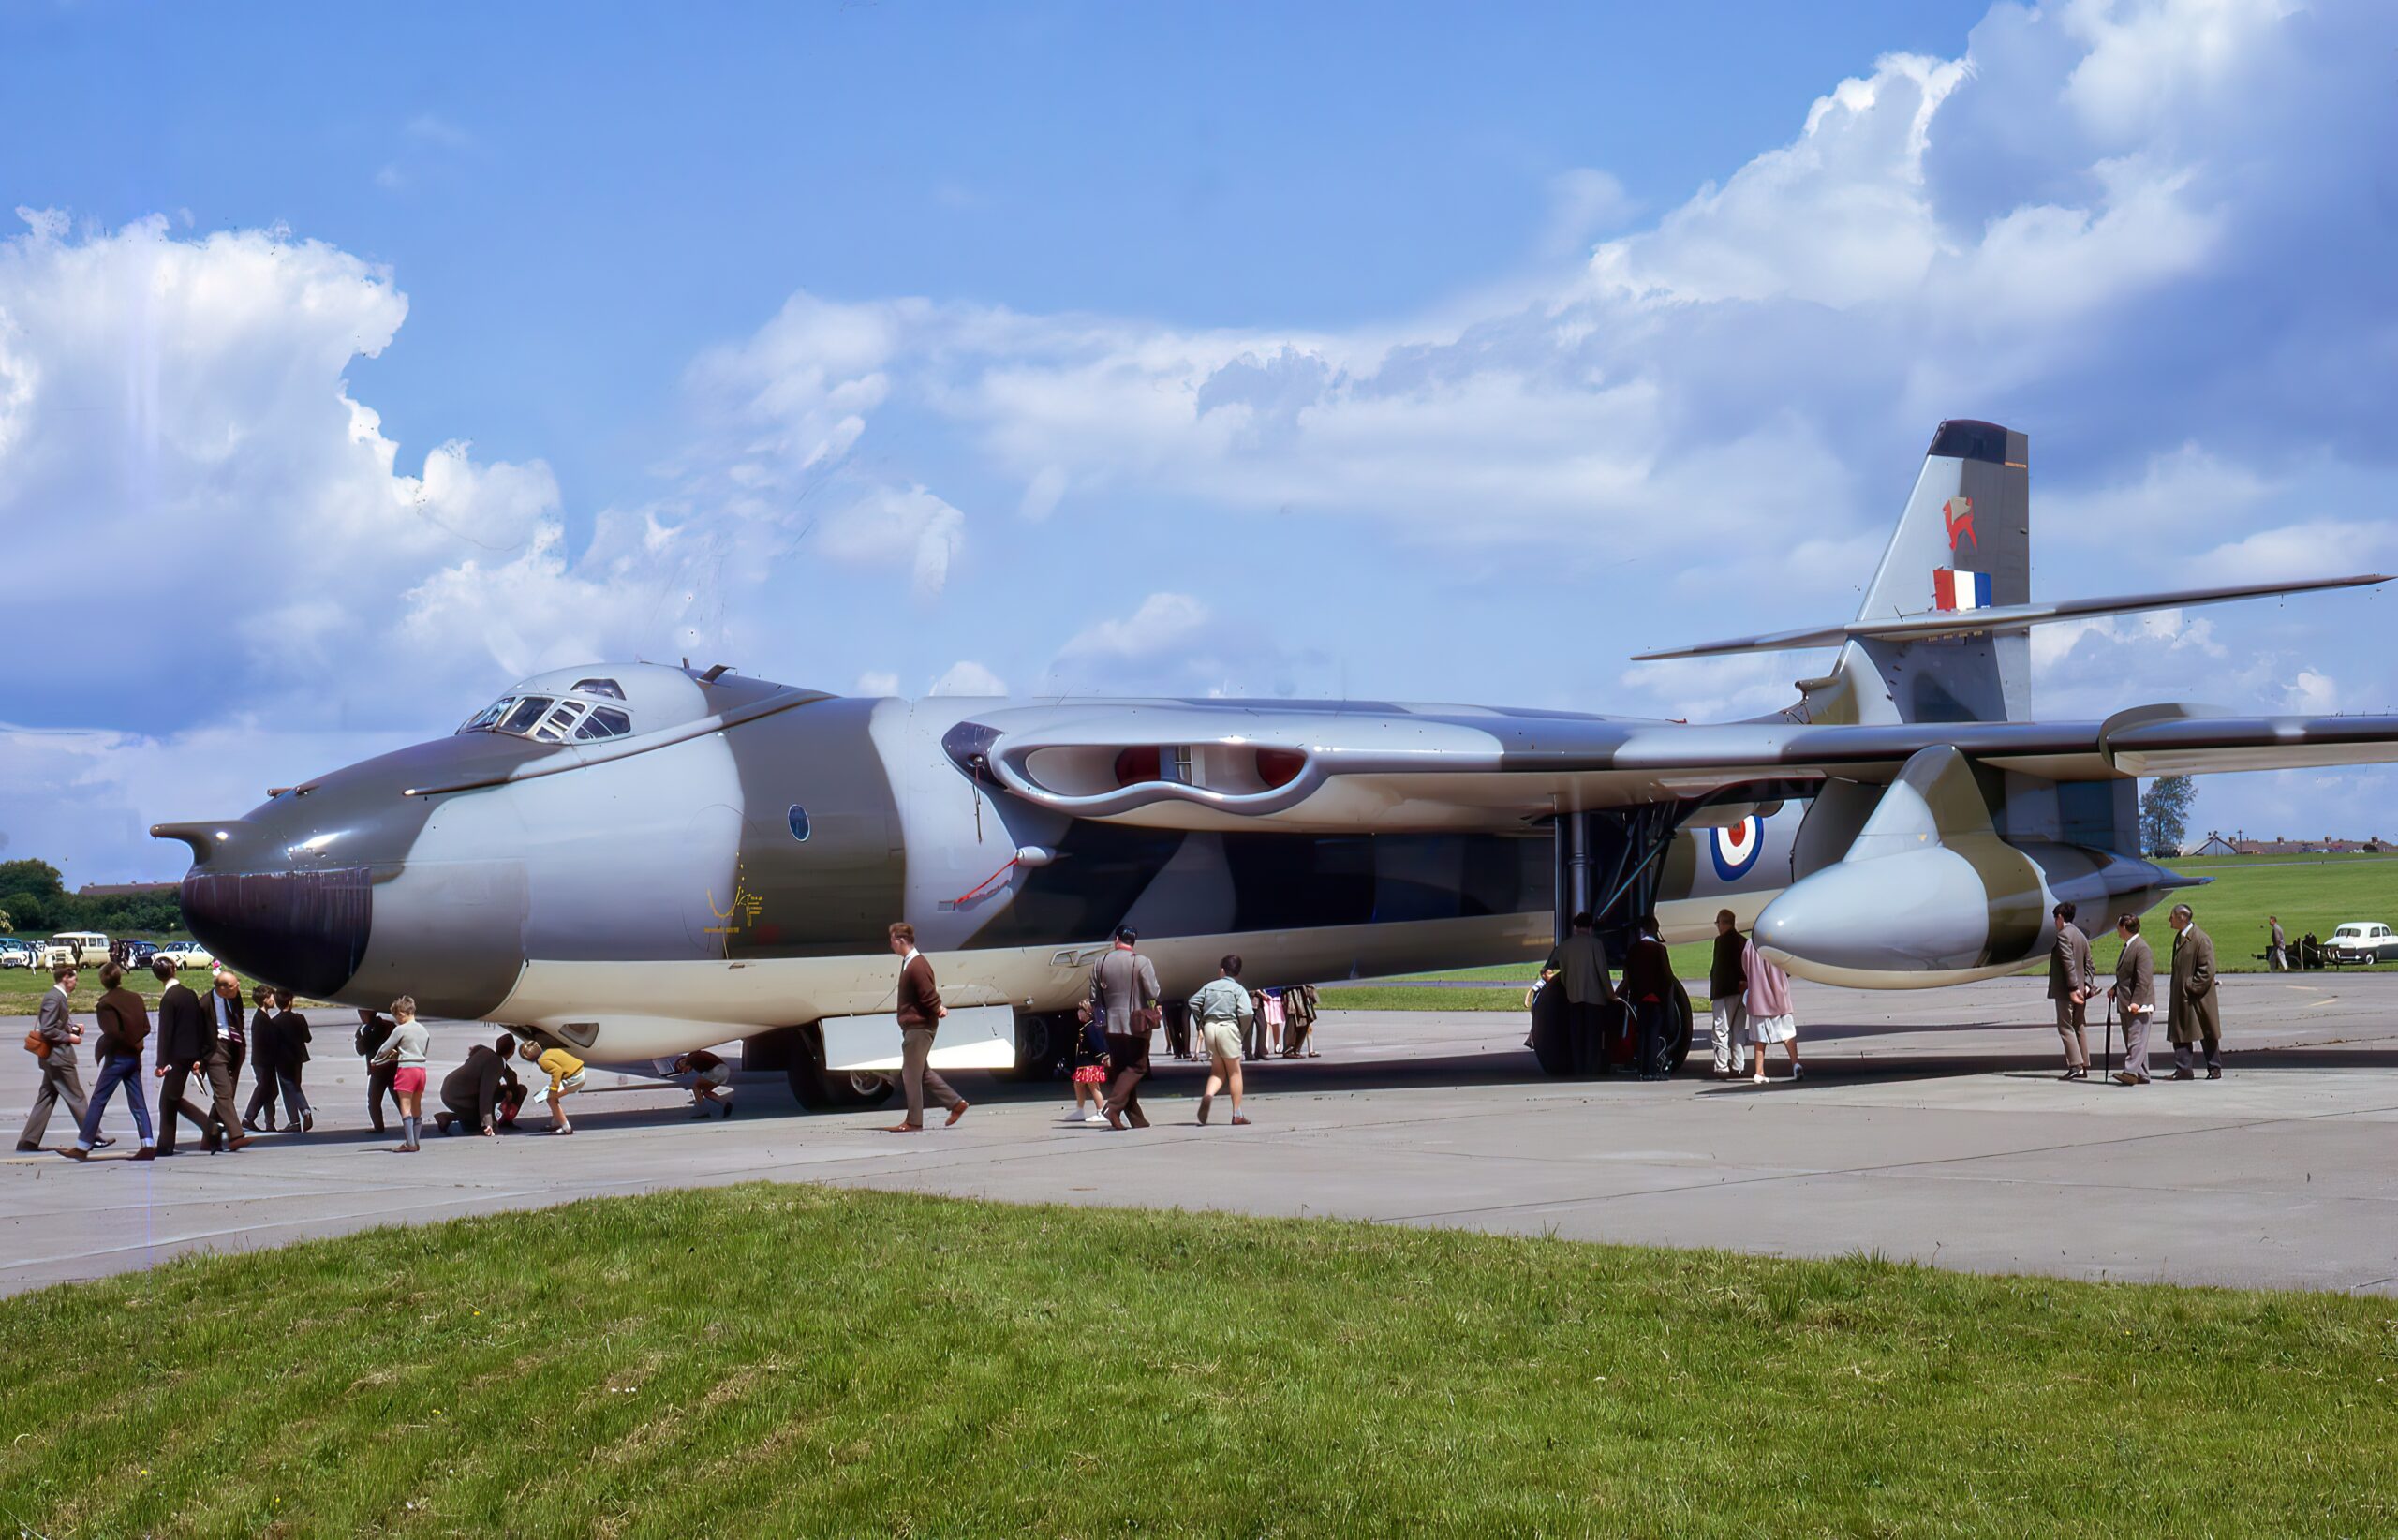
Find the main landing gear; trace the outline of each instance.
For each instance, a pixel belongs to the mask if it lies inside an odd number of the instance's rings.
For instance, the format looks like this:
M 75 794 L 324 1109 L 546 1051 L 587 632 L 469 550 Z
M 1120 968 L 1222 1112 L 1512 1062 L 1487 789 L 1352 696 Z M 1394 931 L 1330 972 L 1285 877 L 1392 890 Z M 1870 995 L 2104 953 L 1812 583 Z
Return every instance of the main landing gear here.
M 1641 916 L 1653 909 L 1666 851 L 1689 805 L 1659 804 L 1626 809 L 1559 814 L 1553 822 L 1555 886 L 1554 934 L 1561 942 L 1569 935 L 1574 914 L 1589 911 L 1615 967 L 1620 970 Z M 1638 1044 L 1628 1003 L 1618 1000 L 1603 1009 L 1595 1029 L 1576 1031 L 1561 983 L 1553 982 L 1535 995 L 1530 1041 L 1543 1072 L 1560 1076 L 1634 1069 Z M 1686 1061 L 1694 1037 L 1695 1014 L 1686 990 L 1677 981 L 1661 1049 L 1669 1070 L 1678 1072 Z
M 1536 995 L 1532 1012 L 1531 1044 L 1543 1072 L 1557 1076 L 1614 1073 L 1630 1074 L 1636 1070 L 1637 1037 L 1628 1004 L 1619 999 L 1603 1008 L 1598 1029 L 1577 1042 L 1562 987 L 1552 985 Z M 1685 988 L 1677 981 L 1661 1049 L 1670 1073 L 1680 1071 L 1687 1059 L 1695 1038 L 1695 1009 Z

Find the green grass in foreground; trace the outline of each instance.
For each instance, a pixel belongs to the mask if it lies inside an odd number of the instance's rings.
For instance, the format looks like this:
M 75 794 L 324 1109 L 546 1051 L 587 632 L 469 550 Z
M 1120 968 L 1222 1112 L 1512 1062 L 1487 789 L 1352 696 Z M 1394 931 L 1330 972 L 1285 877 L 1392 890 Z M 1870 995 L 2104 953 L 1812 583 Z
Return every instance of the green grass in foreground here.
M 174 1265 L 0 1301 L 0 1517 L 52 1536 L 379 1533 L 1078 1534 L 1143 1531 L 1275 1533 L 2389 1533 L 2398 1523 L 2398 1310 L 2386 1300 L 1971 1277 L 1867 1260 L 1810 1264 L 1317 1222 L 1018 1207 L 758 1184 L 582 1204 Z

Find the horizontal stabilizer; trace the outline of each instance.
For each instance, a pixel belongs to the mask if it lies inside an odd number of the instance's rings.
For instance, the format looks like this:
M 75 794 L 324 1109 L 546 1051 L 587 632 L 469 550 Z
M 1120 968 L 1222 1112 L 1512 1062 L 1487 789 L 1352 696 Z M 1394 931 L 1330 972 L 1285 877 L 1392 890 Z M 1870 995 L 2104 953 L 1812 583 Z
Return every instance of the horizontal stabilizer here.
M 1858 620 L 1633 655 L 1636 660 L 1656 660 L 1731 654 L 1791 650 L 1835 645 L 1853 640 L 1893 641 L 2020 630 L 2039 623 L 2142 612 L 2336 588 L 2371 585 L 2391 581 L 2388 575 L 2362 574 L 2311 580 L 2037 602 L 1957 610 L 1937 610 L 1879 619 Z

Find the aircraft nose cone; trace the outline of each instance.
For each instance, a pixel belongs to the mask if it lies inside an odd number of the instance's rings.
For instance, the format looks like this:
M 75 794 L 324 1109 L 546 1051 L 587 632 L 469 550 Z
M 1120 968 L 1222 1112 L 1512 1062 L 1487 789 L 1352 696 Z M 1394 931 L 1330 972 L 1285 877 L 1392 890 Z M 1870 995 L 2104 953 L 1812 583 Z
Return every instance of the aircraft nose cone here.
M 186 875 L 180 889 L 185 925 L 212 952 L 237 970 L 303 994 L 327 998 L 337 993 L 356 972 L 366 947 L 371 924 L 372 890 L 370 871 L 363 867 L 245 870 L 239 826 L 227 826 L 227 837 Z
M 1757 945 L 1804 966 L 1848 970 L 1903 973 L 1972 967 L 1982 959 L 1989 934 L 1989 898 L 1969 864 L 1945 851 L 1935 849 L 1868 861 L 1836 864 L 1798 881 L 1772 901 L 1759 916 L 1753 933 Z

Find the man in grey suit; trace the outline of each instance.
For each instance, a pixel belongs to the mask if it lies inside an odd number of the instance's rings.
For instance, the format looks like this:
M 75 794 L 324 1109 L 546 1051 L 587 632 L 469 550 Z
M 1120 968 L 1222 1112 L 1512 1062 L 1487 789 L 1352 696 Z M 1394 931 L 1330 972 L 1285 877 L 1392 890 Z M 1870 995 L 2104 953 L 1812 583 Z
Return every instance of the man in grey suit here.
M 2117 964 L 2113 996 L 2124 1024 L 2125 1051 L 2123 1068 L 2113 1077 L 2118 1083 L 2131 1087 L 2149 1083 L 2148 1038 L 2154 1007 L 2154 971 L 2153 951 L 2140 931 L 2140 919 L 2135 915 L 2125 915 L 2119 921 L 2118 929 L 2124 945 Z
M 1148 1121 L 1139 1101 L 1139 1083 L 1149 1075 L 1149 1052 L 1153 1017 L 1149 1014 L 1162 996 L 1153 963 L 1136 951 L 1137 935 L 1129 925 L 1117 929 L 1114 947 L 1093 966 L 1089 1004 L 1095 1020 L 1103 1023 L 1113 1070 L 1104 1113 L 1111 1128 L 1147 1128 Z
M 2202 1049 L 2209 1080 L 2222 1079 L 2219 1005 L 2213 944 L 2209 935 L 2195 924 L 2192 907 L 2183 903 L 2174 907 L 2169 918 L 2177 934 L 2171 957 L 2169 991 L 2169 1036 L 2175 1048 L 2174 1080 L 2193 1080 L 2193 1048 Z
M 2057 1027 L 2065 1056 L 2065 1070 L 2061 1078 L 2068 1081 L 2087 1079 L 2089 1064 L 2086 1043 L 2086 1002 L 2092 991 L 2094 973 L 2089 940 L 2074 923 L 2077 908 L 2071 901 L 2061 902 L 2054 907 L 2056 932 L 2051 950 L 2048 994 L 2055 1005 Z
M 76 1051 L 82 1039 L 81 1028 L 70 1020 L 69 1001 L 78 981 L 78 971 L 70 966 L 53 970 L 53 987 L 43 995 L 38 1010 L 37 1033 L 49 1047 L 40 1059 L 41 1081 L 16 1147 L 19 1153 L 39 1150 L 54 1106 L 63 1101 L 79 1127 L 85 1117 L 86 1100 L 76 1060 Z

